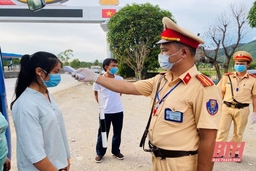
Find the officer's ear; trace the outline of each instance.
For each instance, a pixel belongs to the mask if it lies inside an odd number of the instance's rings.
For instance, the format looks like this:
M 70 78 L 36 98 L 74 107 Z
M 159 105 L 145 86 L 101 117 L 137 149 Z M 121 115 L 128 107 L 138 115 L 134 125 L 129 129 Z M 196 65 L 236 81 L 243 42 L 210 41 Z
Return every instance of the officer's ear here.
M 247 67 L 248 69 L 251 63 L 249 62 L 247 62 Z
M 181 48 L 181 58 L 183 59 L 187 57 L 190 52 L 189 49 L 185 46 Z

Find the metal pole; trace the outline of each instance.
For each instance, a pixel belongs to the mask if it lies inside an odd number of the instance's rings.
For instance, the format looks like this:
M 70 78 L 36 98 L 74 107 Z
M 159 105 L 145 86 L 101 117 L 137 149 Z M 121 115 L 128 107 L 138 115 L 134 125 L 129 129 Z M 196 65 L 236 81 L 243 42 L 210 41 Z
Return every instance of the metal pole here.
M 100 125 L 101 131 L 102 140 L 102 144 L 103 148 L 107 148 L 107 140 L 106 125 L 105 121 L 104 106 L 104 101 L 102 91 L 100 91 L 102 90 L 98 91 L 98 95 L 99 107 Z

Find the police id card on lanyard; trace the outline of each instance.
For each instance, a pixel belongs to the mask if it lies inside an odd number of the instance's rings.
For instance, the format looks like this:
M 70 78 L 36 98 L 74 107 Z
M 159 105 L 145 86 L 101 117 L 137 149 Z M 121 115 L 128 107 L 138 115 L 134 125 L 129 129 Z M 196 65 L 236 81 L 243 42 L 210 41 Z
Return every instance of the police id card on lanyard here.
M 165 120 L 167 120 L 177 122 L 182 122 L 183 120 L 183 113 L 177 111 L 173 112 L 171 109 L 167 108 L 166 108 L 164 112 Z M 157 93 L 156 95 L 158 100 L 158 103 L 155 108 L 153 112 L 153 115 L 155 115 L 158 108 L 166 97 L 183 81 L 180 80 L 174 87 L 165 94 L 161 100 L 160 100 L 159 96 L 159 92 L 161 91 L 165 84 L 163 86 Z
M 183 113 L 178 111 L 174 111 L 174 113 L 170 108 L 166 108 L 164 112 L 164 116 L 165 120 L 177 122 L 182 122 L 183 120 Z

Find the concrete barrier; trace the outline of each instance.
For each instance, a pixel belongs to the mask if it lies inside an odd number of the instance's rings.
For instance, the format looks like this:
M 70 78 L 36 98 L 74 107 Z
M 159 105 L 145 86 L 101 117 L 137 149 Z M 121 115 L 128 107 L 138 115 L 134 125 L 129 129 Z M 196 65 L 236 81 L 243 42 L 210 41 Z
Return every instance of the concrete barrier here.
M 18 77 L 18 73 L 20 72 L 16 71 L 6 71 L 8 72 L 4 72 L 4 77 L 7 78 L 17 78 Z

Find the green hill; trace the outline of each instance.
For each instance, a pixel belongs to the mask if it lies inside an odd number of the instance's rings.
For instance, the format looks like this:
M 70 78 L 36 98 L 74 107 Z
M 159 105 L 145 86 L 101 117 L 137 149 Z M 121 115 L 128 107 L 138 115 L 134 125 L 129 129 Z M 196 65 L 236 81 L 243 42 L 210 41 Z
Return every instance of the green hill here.
M 242 45 L 237 48 L 237 51 L 242 50 L 249 52 L 252 56 L 255 62 L 256 60 L 256 40 L 253 41 Z
M 240 44 L 236 50 L 236 51 L 240 51 L 241 50 L 249 52 L 252 56 L 254 60 L 255 63 L 256 59 L 256 40 L 253 41 L 248 43 L 246 43 Z M 226 57 L 224 55 L 223 49 L 220 49 L 218 55 L 218 60 L 221 61 L 225 61 Z M 231 46 L 227 48 L 232 48 L 232 46 Z

